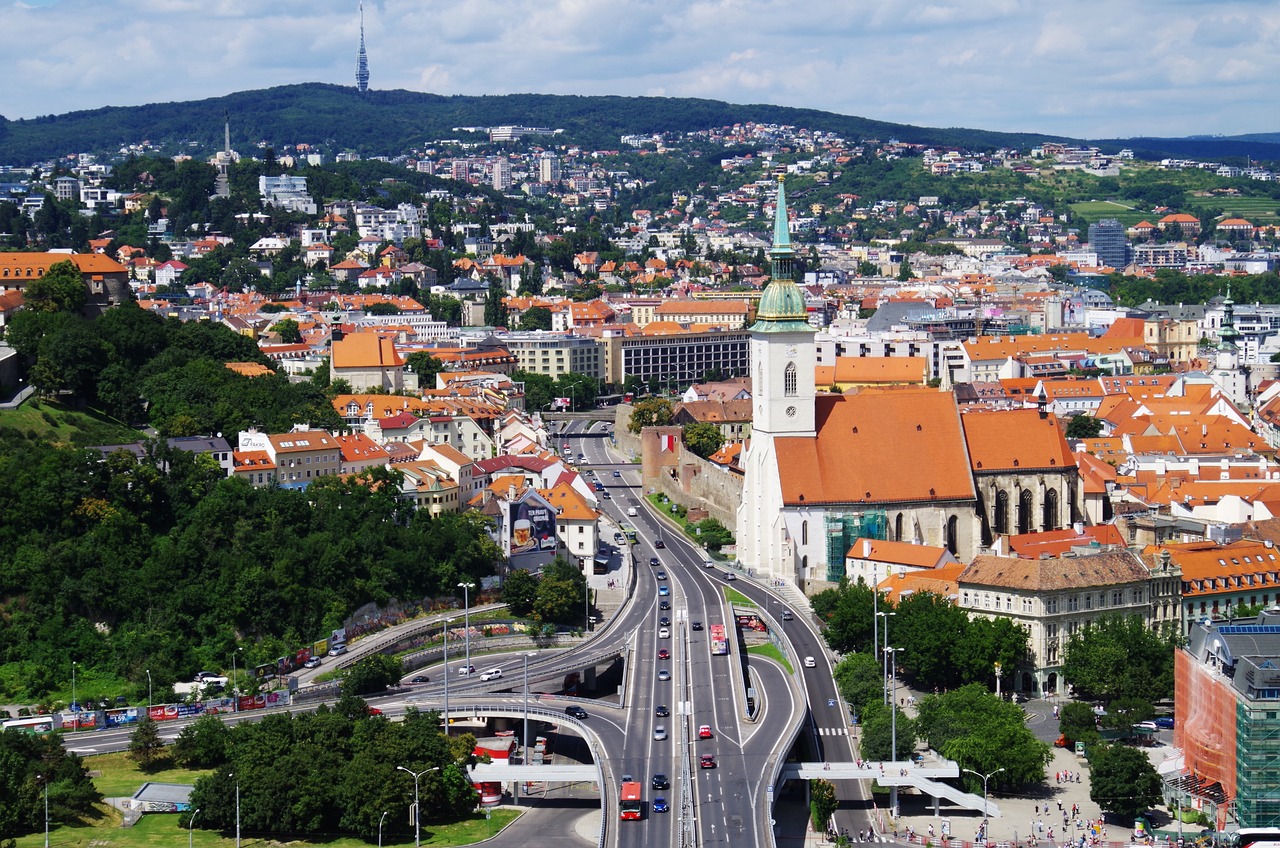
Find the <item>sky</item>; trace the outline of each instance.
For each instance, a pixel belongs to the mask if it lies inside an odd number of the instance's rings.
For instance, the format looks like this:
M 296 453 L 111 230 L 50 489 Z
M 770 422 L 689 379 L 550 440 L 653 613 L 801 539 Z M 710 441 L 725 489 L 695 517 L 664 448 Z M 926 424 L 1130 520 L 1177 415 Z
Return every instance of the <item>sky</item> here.
M 364 19 L 372 88 L 472 95 L 513 93 L 663 95 L 805 107 L 901 123 L 1043 133 L 1089 138 L 1143 135 L 1176 136 L 1280 131 L 1275 81 L 1280 78 L 1280 3 L 1270 0 L 785 0 L 367 0 Z M 107 106 L 201 99 L 246 90 L 300 82 L 353 84 L 359 21 L 356 0 L 0 0 L 0 28 L 10 45 L 8 83 L 0 88 L 0 116 L 25 118 Z

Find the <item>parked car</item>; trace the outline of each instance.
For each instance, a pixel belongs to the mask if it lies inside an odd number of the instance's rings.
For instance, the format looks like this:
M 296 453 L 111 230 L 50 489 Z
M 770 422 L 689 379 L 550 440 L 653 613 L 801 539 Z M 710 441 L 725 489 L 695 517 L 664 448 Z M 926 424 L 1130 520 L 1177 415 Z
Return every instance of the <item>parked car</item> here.
M 570 705 L 565 708 L 565 714 L 577 719 L 588 719 L 588 712 L 582 707 L 577 705 Z
M 1156 726 L 1162 729 L 1174 729 L 1174 716 L 1161 716 L 1154 719 L 1154 722 Z

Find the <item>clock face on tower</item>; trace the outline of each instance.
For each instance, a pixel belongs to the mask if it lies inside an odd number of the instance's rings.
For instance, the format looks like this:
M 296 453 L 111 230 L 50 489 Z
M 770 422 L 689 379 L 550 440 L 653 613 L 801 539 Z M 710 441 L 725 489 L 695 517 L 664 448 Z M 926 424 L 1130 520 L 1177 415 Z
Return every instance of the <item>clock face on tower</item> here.
M 794 358 L 797 354 L 797 347 L 794 345 L 788 345 L 785 350 L 785 355 L 789 358 Z
M 797 410 L 795 406 L 790 406 L 786 408 L 785 413 L 788 417 L 793 417 L 797 414 Z

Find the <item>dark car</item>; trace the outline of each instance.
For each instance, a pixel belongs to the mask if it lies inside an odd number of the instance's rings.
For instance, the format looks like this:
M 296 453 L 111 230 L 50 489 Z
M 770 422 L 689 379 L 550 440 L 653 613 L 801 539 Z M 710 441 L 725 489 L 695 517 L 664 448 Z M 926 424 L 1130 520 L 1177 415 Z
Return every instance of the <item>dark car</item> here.
M 659 627 L 670 627 L 670 618 L 666 616 L 662 616 L 659 620 Z
M 669 811 L 668 804 L 664 796 L 656 796 L 653 802 L 653 811 L 656 813 L 665 813 Z
M 656 580 L 662 581 L 667 579 L 667 575 L 665 571 L 661 570 L 656 573 Z
M 703 626 L 702 622 L 698 621 L 693 621 L 691 624 L 691 630 L 696 631 L 703 631 Z
M 577 705 L 571 705 L 565 708 L 565 713 L 568 715 L 577 719 L 588 719 L 588 712 L 582 707 Z
M 651 785 L 653 789 L 660 790 L 668 789 L 670 785 L 666 774 L 662 773 L 655 773 L 651 780 Z
M 616 478 L 620 478 L 621 474 L 619 470 L 614 470 L 612 473 L 612 477 Z
M 662 539 L 657 539 L 654 544 L 655 548 L 660 549 L 665 549 L 665 544 Z
M 655 707 L 655 717 L 669 717 L 670 714 L 669 709 L 666 705 L 659 705 Z
M 422 675 L 418 675 L 413 677 L 410 682 L 416 684 L 425 684 L 430 682 L 430 677 Z
M 1174 717 L 1170 716 L 1161 716 L 1154 719 L 1154 724 L 1161 729 L 1174 729 Z
M 655 567 L 660 565 L 660 560 L 656 557 L 651 557 L 649 563 L 651 567 Z
M 669 601 L 664 599 L 660 601 L 659 606 L 660 610 L 671 610 L 671 605 Z
M 594 481 L 594 491 L 604 491 L 604 484 L 599 481 Z

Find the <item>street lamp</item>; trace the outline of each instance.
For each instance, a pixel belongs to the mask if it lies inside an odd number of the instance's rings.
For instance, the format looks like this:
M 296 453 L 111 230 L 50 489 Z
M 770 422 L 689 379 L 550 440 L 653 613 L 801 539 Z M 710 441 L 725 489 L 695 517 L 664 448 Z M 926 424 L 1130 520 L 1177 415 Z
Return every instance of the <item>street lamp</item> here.
M 240 848 L 241 834 L 240 821 L 241 823 L 240 806 L 240 786 L 237 778 L 235 785 L 235 799 L 236 821 L 236 848 Z M 235 778 L 235 772 L 230 772 L 228 777 Z
M 71 706 L 71 712 L 79 712 L 79 706 L 77 697 L 76 682 L 76 670 L 77 662 L 73 660 L 71 663 L 72 669 L 73 695 Z M 78 718 L 76 718 L 76 729 L 78 729 Z
M 450 717 L 449 708 L 449 671 L 447 645 L 448 645 L 449 626 L 454 619 L 450 618 L 444 620 L 443 639 L 444 681 L 444 730 L 446 737 L 449 735 Z
M 965 768 L 961 770 L 970 773 L 981 778 L 983 782 L 983 797 L 984 801 L 983 814 L 983 829 L 985 837 L 988 816 L 988 805 L 987 801 L 988 791 L 988 782 L 990 778 L 996 774 L 1003 772 L 1006 768 L 1002 767 L 990 773 L 984 774 L 974 770 Z
M 42 780 L 44 787 L 44 848 L 49 848 L 49 825 L 48 802 L 48 787 L 49 775 L 37 775 L 37 780 Z
M 414 780 L 414 799 L 413 818 L 415 829 L 415 848 L 420 848 L 420 818 L 419 795 L 419 780 L 421 776 L 434 771 L 439 771 L 440 767 L 432 767 L 420 772 L 415 773 L 410 769 L 403 766 L 397 766 L 397 770 L 403 771 L 413 776 Z
M 885 650 L 888 651 L 889 640 L 888 625 L 889 627 L 888 618 L 896 615 L 896 612 L 876 612 L 876 616 L 884 619 L 883 629 Z M 882 689 L 886 703 L 893 703 L 889 700 L 888 693 L 888 687 L 889 657 L 886 652 L 883 658 L 883 667 L 882 674 L 885 678 L 885 683 Z
M 896 735 L 896 716 L 897 710 L 896 687 L 896 655 L 904 649 L 885 646 L 885 650 L 890 655 L 891 668 L 892 694 L 889 704 L 891 712 L 891 762 L 897 762 Z M 898 814 L 898 805 L 897 788 L 896 784 L 891 787 L 891 806 L 895 819 Z
M 522 741 L 522 764 L 528 765 L 524 758 L 529 736 L 529 705 L 528 662 L 531 657 L 536 656 L 536 652 L 526 652 L 524 655 L 524 683 L 523 687 L 524 705 L 524 733 Z
M 379 823 L 378 840 L 378 847 L 382 848 L 382 837 L 383 823 L 388 813 L 385 810 L 381 815 Z
M 189 848 L 192 848 L 193 844 L 193 833 L 194 821 L 200 810 L 198 807 L 192 814 L 189 819 Z
M 238 711 L 237 682 L 237 654 L 244 649 L 238 647 L 233 650 L 232 656 L 233 672 L 231 682 L 231 694 L 233 701 L 233 712 Z
M 150 670 L 146 668 L 146 673 L 148 680 L 148 716 L 152 707 L 153 699 L 152 677 Z
M 466 667 L 470 668 L 471 663 L 470 658 L 469 639 L 470 635 L 469 620 L 469 590 L 475 588 L 475 584 L 471 582 L 461 582 L 456 585 L 464 590 L 464 629 Z

